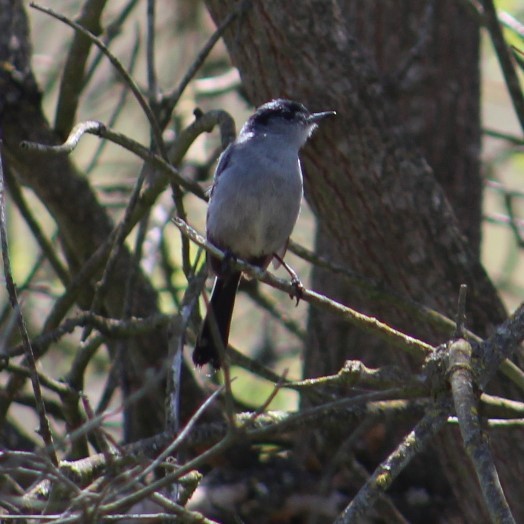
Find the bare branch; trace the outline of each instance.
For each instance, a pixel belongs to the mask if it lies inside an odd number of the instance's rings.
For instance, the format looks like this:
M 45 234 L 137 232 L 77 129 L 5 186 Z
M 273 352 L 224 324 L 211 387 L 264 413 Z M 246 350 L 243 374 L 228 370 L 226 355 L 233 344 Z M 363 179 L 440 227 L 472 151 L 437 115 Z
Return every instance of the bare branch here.
M 208 40 L 191 65 L 186 72 L 180 83 L 172 93 L 165 96 L 165 102 L 169 108 L 167 112 L 169 114 L 179 101 L 184 91 L 194 77 L 198 70 L 202 65 L 218 41 L 222 36 L 224 32 L 235 19 L 248 4 L 247 0 L 240 0 L 238 4 L 220 24 L 212 35 Z
M 512 102 L 517 117 L 520 123 L 522 129 L 524 132 L 524 95 L 515 68 L 513 58 L 505 41 L 500 25 L 495 7 L 492 0 L 481 0 L 483 5 L 486 25 L 489 32 L 500 64 Z
M 45 405 L 43 399 L 38 374 L 36 368 L 35 358 L 18 298 L 15 284 L 13 279 L 9 254 L 7 230 L 5 206 L 5 181 L 3 171 L 3 161 L 2 157 L 3 145 L 0 139 L 0 231 L 1 247 L 6 286 L 11 306 L 16 317 L 18 328 L 23 344 L 25 356 L 25 361 L 29 367 L 32 384 L 36 402 L 36 409 L 38 414 L 40 427 L 39 432 L 46 446 L 49 457 L 53 464 L 57 465 L 58 461 L 54 447 L 49 422 L 47 418 Z
M 371 332 L 397 347 L 419 357 L 427 355 L 435 349 L 430 345 L 399 332 L 371 317 L 366 316 L 348 307 L 342 305 L 328 298 L 313 291 L 304 289 L 300 299 L 304 301 L 335 313 L 366 332 Z M 269 272 L 239 260 L 231 261 L 234 267 L 243 271 L 257 279 L 291 295 L 296 291 L 292 282 L 286 281 L 275 277 Z M 220 250 L 211 244 L 188 225 L 179 220 L 174 220 L 175 225 L 194 242 L 220 260 L 224 259 L 226 255 Z
M 492 522 L 511 524 L 515 522 L 505 497 L 494 462 L 493 457 L 486 438 L 482 433 L 480 421 L 478 415 L 478 398 L 474 391 L 474 375 L 472 365 L 472 348 L 465 340 L 460 339 L 451 343 L 449 350 L 449 365 L 448 370 L 455 408 L 465 449 L 475 468 L 484 497 Z
M 447 401 L 443 400 L 435 405 L 406 437 L 396 450 L 383 462 L 376 469 L 369 479 L 335 522 L 339 524 L 348 524 L 361 522 L 362 517 L 368 512 L 378 498 L 391 484 L 398 475 L 417 454 L 428 445 L 446 422 L 450 406 Z
M 74 122 L 81 92 L 85 85 L 85 68 L 92 42 L 80 32 L 76 32 L 69 48 L 68 55 L 64 66 L 56 109 L 54 127 L 61 137 L 68 135 Z M 101 33 L 100 20 L 107 0 L 87 0 L 83 5 L 81 14 L 78 19 L 78 24 L 95 35 Z
M 157 148 L 163 158 L 166 158 L 165 149 L 159 125 L 155 116 L 148 103 L 142 94 L 139 88 L 126 70 L 117 58 L 113 55 L 102 41 L 97 37 L 77 23 L 64 16 L 57 13 L 51 9 L 40 6 L 31 1 L 30 6 L 42 12 L 51 16 L 68 25 L 85 36 L 101 50 L 122 77 L 131 90 L 139 104 L 142 108 L 150 124 Z

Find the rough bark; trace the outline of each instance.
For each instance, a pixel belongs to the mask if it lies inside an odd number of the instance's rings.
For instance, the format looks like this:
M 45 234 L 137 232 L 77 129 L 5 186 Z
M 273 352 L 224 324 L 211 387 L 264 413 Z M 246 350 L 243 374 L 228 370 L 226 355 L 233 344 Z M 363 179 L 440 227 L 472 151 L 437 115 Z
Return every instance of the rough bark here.
M 435 12 L 428 24 L 432 40 L 418 59 L 396 83 L 397 64 L 402 64 L 416 41 L 423 2 L 332 2 L 317 0 L 287 3 L 275 1 L 251 2 L 242 17 L 224 36 L 233 64 L 238 67 L 249 99 L 256 105 L 276 96 L 298 99 L 314 111 L 336 109 L 339 117 L 322 127 L 303 152 L 306 196 L 319 221 L 319 251 L 353 270 L 378 281 L 386 287 L 453 317 L 460 284 L 468 284 L 468 327 L 484 336 L 507 315 L 497 293 L 478 260 L 480 201 L 480 182 L 478 178 L 478 30 L 457 2 L 435 2 Z M 385 363 L 388 359 L 408 365 L 404 356 L 384 347 L 378 354 L 372 340 L 313 310 L 310 326 L 312 340 L 304 356 L 307 376 L 336 371 L 347 358 L 363 357 L 369 362 Z M 315 280 L 315 285 L 332 297 L 371 314 L 404 331 L 431 342 L 442 342 L 449 334 L 436 332 L 426 324 L 414 321 L 402 308 L 383 307 L 331 275 Z M 455 435 L 446 431 L 439 443 L 440 461 L 455 491 L 464 522 L 482 522 L 485 518 L 480 492 Z M 522 466 L 500 462 L 501 475 L 517 519 L 524 516 L 524 505 L 520 499 L 518 473 Z M 499 457 L 517 453 L 522 460 L 522 444 L 506 432 L 495 444 Z M 234 1 L 205 0 L 217 24 L 234 7 Z M 511 392 L 511 386 L 499 384 L 499 391 Z M 444 196 L 447 190 L 456 212 Z M 460 51 L 455 59 L 451 55 L 459 45 Z
M 457 2 L 440 2 L 432 0 L 427 2 L 405 0 L 401 2 L 374 0 L 365 2 L 346 0 L 340 3 L 346 25 L 380 75 L 394 120 L 398 125 L 397 129 L 418 148 L 432 169 L 455 213 L 459 227 L 469 240 L 469 245 L 475 254 L 479 255 L 481 231 L 482 180 L 480 176 L 480 106 L 479 33 L 477 21 L 467 15 Z

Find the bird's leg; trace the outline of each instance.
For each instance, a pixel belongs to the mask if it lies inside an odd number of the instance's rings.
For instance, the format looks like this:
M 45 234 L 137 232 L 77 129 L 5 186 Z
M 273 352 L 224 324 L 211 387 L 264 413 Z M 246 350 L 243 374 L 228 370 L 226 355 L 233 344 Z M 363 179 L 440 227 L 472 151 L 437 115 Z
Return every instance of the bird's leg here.
M 272 256 L 274 256 L 291 277 L 291 283 L 293 287 L 293 292 L 289 294 L 291 299 L 296 298 L 296 306 L 298 306 L 299 302 L 303 295 L 304 287 L 299 278 L 297 274 L 293 269 L 293 268 L 286 263 L 281 256 L 276 253 Z

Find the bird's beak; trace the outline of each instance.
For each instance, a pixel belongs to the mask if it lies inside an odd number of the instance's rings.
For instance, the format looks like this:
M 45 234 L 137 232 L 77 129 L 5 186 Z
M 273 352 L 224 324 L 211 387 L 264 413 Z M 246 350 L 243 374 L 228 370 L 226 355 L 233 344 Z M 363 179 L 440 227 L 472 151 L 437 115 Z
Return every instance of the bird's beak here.
M 328 111 L 324 112 L 312 113 L 307 119 L 308 123 L 311 124 L 315 124 L 327 117 L 336 115 L 336 111 Z

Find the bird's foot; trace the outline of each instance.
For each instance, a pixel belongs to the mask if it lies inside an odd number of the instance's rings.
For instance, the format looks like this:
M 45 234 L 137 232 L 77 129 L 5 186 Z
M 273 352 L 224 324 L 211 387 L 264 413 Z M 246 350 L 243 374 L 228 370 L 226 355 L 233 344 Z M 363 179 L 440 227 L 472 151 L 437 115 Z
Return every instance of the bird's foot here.
M 303 297 L 303 295 L 305 288 L 301 281 L 296 276 L 292 278 L 291 283 L 293 289 L 289 294 L 290 298 L 292 299 L 296 299 L 296 303 L 295 306 L 297 307 L 300 301 Z

